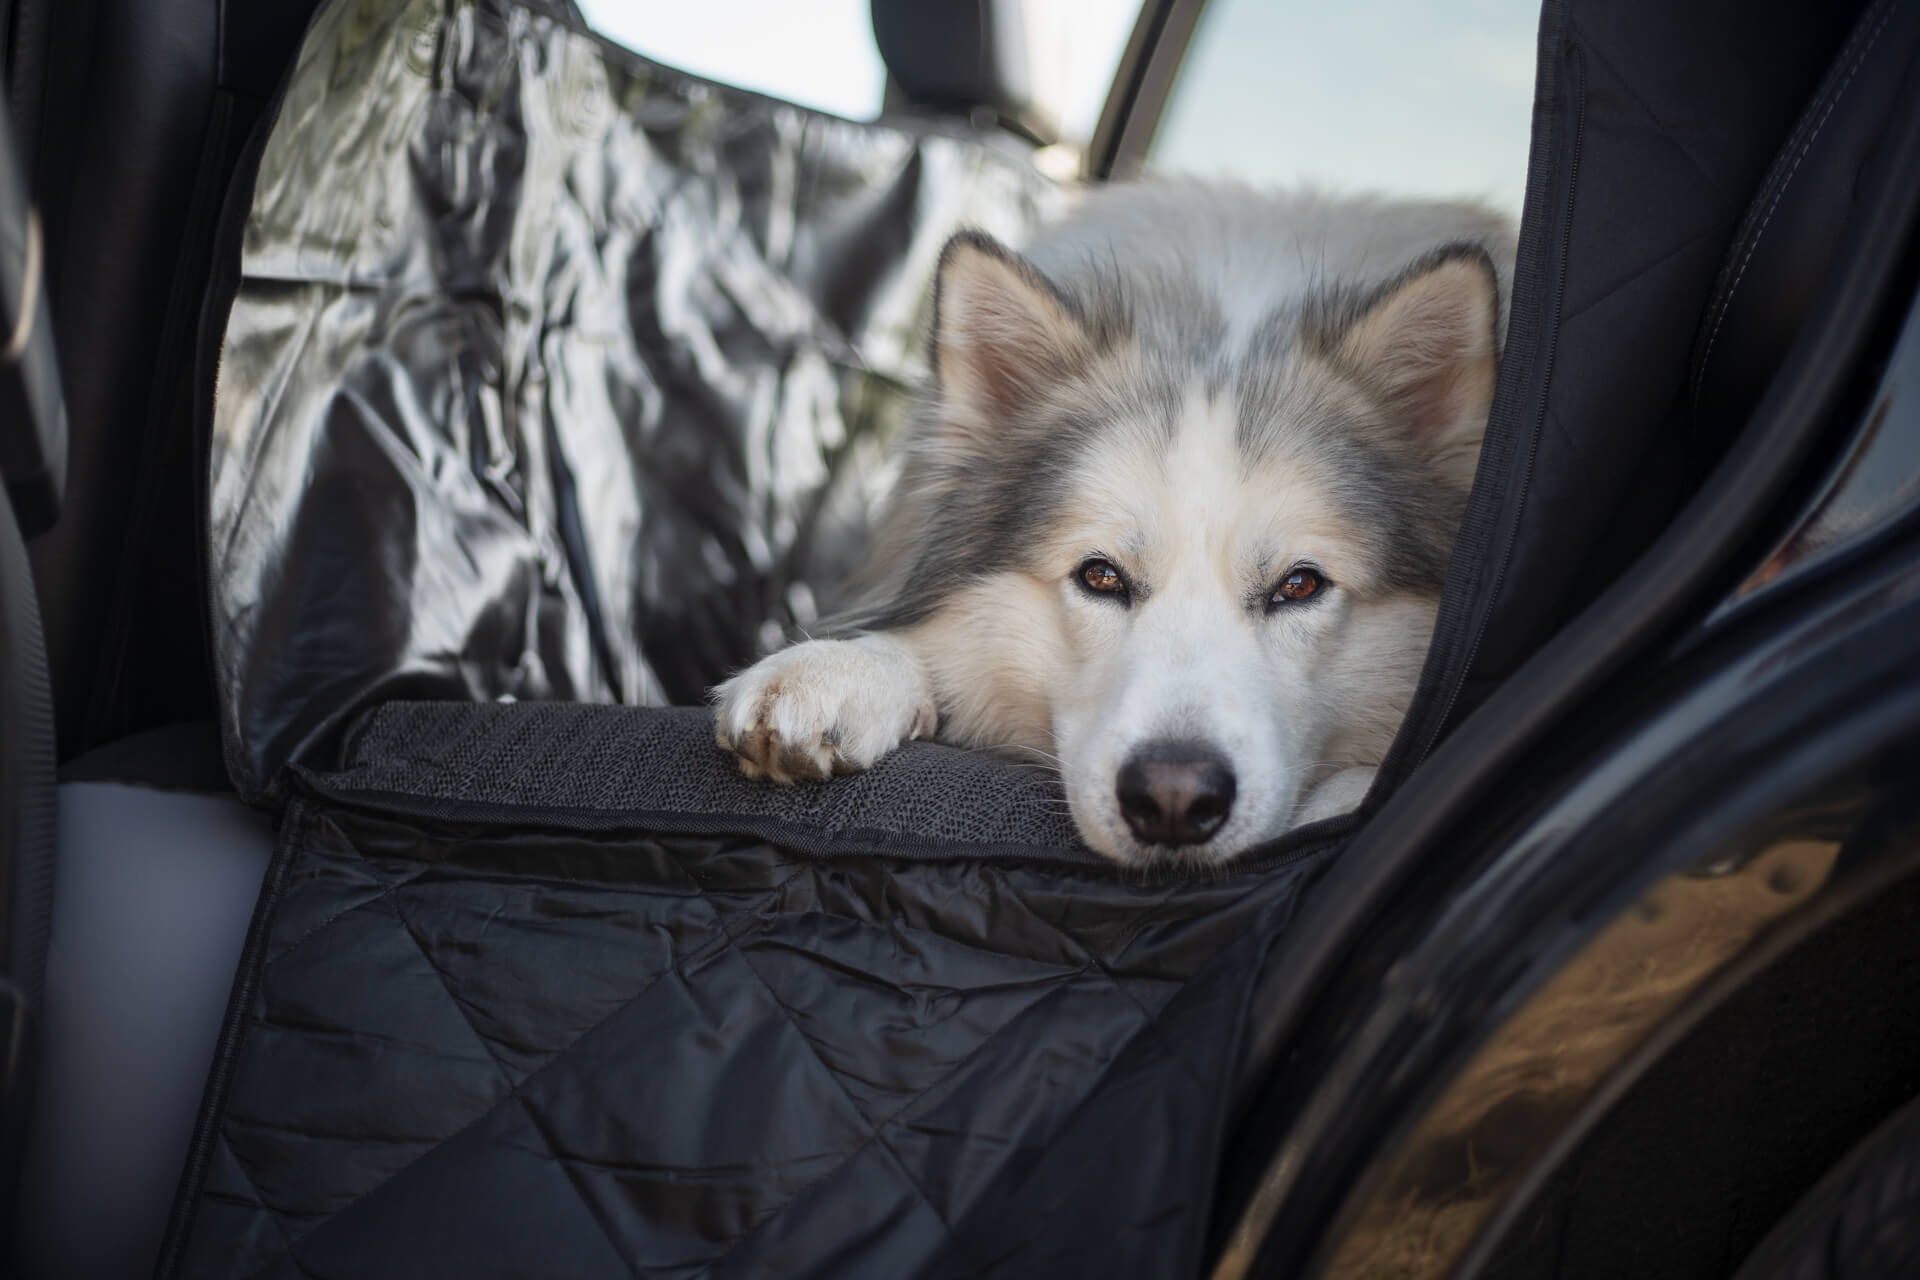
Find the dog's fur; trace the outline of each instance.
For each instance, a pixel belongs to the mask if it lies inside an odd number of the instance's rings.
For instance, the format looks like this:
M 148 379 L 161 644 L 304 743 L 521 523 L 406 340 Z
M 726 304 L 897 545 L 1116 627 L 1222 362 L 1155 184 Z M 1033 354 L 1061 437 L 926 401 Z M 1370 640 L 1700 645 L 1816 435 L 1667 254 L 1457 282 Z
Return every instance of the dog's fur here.
M 716 689 L 718 739 L 748 774 L 785 782 L 866 768 L 907 737 L 1025 752 L 1058 766 L 1076 824 L 1091 847 L 1124 863 L 1221 861 L 1288 828 L 1359 804 L 1414 693 L 1489 410 L 1513 251 L 1510 225 L 1482 206 L 1259 194 L 1229 186 L 1110 187 L 1020 255 L 975 232 L 954 237 L 938 267 L 933 338 L 934 373 L 908 437 L 903 472 L 860 600 L 834 633 L 775 653 Z M 1192 778 L 1191 757 L 1228 772 L 1226 815 L 1175 839 L 1115 796 L 1129 761 L 1173 759 Z M 1317 573 L 1320 589 L 1298 600 L 1274 594 L 1293 571 Z

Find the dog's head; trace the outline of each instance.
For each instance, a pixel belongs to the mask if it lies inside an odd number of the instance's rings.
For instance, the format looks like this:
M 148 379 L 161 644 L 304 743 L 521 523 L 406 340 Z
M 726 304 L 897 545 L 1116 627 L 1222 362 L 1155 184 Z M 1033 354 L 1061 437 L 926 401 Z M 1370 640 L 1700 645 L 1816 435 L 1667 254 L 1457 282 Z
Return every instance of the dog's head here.
M 1076 823 L 1092 847 L 1123 862 L 1220 861 L 1285 828 L 1316 781 L 1345 766 L 1379 762 L 1417 683 L 1448 556 L 1478 454 L 1495 378 L 1498 284 L 1486 252 L 1466 245 L 1433 252 L 1382 285 L 1323 291 L 1277 308 L 1254 329 L 1233 334 L 1215 304 L 1179 279 L 1146 279 L 1118 264 L 1062 287 L 989 238 L 964 234 L 948 246 L 939 271 L 935 331 L 936 390 L 920 424 L 893 535 L 912 545 L 890 588 L 894 624 L 916 627 L 955 738 L 1041 752 L 1058 764 Z

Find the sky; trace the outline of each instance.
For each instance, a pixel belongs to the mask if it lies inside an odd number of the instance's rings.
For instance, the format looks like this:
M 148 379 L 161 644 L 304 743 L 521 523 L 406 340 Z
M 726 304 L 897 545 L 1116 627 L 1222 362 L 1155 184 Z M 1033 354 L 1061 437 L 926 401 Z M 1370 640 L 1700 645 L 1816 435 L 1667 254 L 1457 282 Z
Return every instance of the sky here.
M 1210 0 L 1149 159 L 1154 168 L 1206 176 L 1233 176 L 1264 185 L 1309 181 L 1336 189 L 1487 198 L 1518 215 L 1524 180 L 1539 0 Z M 868 0 L 581 0 L 588 18 L 600 31 L 662 63 L 855 119 L 871 118 L 879 111 L 885 74 L 872 40 Z M 1139 0 L 1026 0 L 1030 37 L 1068 136 L 1089 136 Z

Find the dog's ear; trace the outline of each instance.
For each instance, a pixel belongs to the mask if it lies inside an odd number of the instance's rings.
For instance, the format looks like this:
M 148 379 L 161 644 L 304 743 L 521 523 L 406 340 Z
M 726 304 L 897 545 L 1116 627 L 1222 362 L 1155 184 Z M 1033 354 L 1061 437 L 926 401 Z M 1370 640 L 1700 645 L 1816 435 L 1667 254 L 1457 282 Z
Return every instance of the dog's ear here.
M 1458 245 L 1428 256 L 1372 295 L 1323 342 L 1336 363 L 1380 398 L 1397 423 L 1426 445 L 1447 477 L 1463 488 L 1471 484 L 1491 404 L 1497 371 L 1499 283 L 1490 257 L 1478 247 Z
M 945 428 L 987 446 L 992 443 L 1009 417 L 1055 379 L 1087 361 L 1094 347 L 1083 325 L 1059 293 L 1026 261 L 986 234 L 966 230 L 952 237 L 942 254 L 936 281 L 932 350 Z

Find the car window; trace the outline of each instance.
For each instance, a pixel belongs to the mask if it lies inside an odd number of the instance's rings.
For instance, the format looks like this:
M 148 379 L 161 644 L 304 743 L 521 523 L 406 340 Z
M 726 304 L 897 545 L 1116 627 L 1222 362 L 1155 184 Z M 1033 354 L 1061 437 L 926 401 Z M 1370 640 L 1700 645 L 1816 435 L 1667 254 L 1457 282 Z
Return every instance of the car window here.
M 701 0 L 578 0 L 584 16 L 593 28 L 651 59 L 691 73 L 853 119 L 871 119 L 880 113 L 886 74 L 872 35 L 869 0 Z
M 1028 0 L 1021 6 L 1034 73 L 1059 121 L 1062 140 L 1073 145 L 1083 145 L 1091 138 L 1111 88 L 1115 72 L 1141 8 L 1141 0 Z
M 872 119 L 881 113 L 886 73 L 873 38 L 869 0 L 625 0 L 579 0 L 584 16 L 596 30 L 652 59 L 692 73 L 853 119 Z M 1092 134 L 1141 0 L 1028 0 L 1021 8 L 1029 69 L 1049 114 L 1057 118 L 1065 142 L 1082 145 Z
M 1518 216 L 1525 184 L 1539 0 L 1351 0 L 1337 5 L 1305 0 L 1211 0 L 1202 16 L 1148 153 L 1150 170 L 1206 177 L 1232 176 L 1263 184 L 1311 183 L 1335 190 L 1484 198 Z

